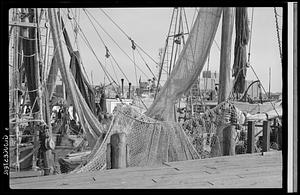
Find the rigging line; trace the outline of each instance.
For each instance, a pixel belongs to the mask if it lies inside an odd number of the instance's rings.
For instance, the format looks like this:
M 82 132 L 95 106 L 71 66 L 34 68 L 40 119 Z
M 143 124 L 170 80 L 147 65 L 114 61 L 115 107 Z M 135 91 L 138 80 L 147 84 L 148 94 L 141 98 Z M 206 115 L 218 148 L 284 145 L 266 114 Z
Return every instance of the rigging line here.
M 88 18 L 93 27 L 101 41 L 104 46 L 107 47 L 107 45 L 105 44 L 98 31 L 95 27 L 93 23 L 88 14 L 87 14 L 85 9 L 83 9 L 84 12 Z
M 89 83 L 91 83 L 90 79 L 89 81 L 89 77 L 88 75 L 83 64 L 83 59 L 81 59 L 81 63 L 80 63 L 82 68 L 83 68 L 84 73 Z M 77 31 L 76 35 L 78 32 L 79 22 L 75 21 L 77 20 L 73 18 L 73 22 L 74 20 L 76 24 L 74 25 L 70 20 L 70 23 L 73 29 L 75 29 L 75 25 L 76 25 Z M 64 10 L 63 9 L 63 13 L 64 13 L 67 18 L 68 16 Z M 80 54 L 80 51 L 78 46 L 77 44 L 77 49 Z M 73 16 L 73 12 L 71 8 L 71 10 Z
M 213 40 L 215 44 L 219 50 L 220 51 L 221 51 L 220 47 L 215 40 Z
M 198 8 L 195 8 L 193 15 L 192 20 L 191 26 L 193 26 L 193 25 L 195 21 L 193 20 L 195 20 L 196 10 L 198 14 Z
M 102 26 L 93 16 L 88 10 L 86 10 L 98 25 L 110 38 L 117 46 L 130 60 L 130 61 L 134 62 L 133 61 L 131 58 L 119 45 L 111 36 Z M 137 66 L 138 69 L 147 77 L 148 77 L 141 69 Z
M 172 44 L 171 55 L 169 67 L 169 70 L 168 75 L 172 74 L 171 73 L 173 58 L 174 53 L 173 53 L 174 51 L 175 37 L 176 32 L 177 28 L 177 24 L 178 16 L 179 12 L 178 14 L 178 8 L 174 8 L 175 11 L 176 9 L 176 14 L 175 27 L 174 32 L 173 36 L 174 35 Z
M 154 98 L 155 100 L 158 92 L 161 76 L 161 75 L 163 68 L 165 57 L 165 56 L 167 52 L 168 42 L 170 33 L 173 20 L 173 18 L 175 10 L 173 9 L 171 18 L 171 22 L 170 23 L 168 32 L 165 46 L 163 56 L 161 62 L 161 64 L 159 64 L 158 63 L 159 69 L 160 67 L 159 72 L 157 84 L 156 90 Z
M 84 33 L 79 25 L 78 26 L 78 27 L 81 33 L 79 33 L 80 37 L 84 40 L 85 43 L 92 52 L 96 58 L 96 59 L 104 72 L 107 77 L 110 81 L 111 83 L 111 80 L 109 79 L 111 79 L 116 83 L 109 73 L 107 71 L 103 65 L 100 61 L 98 57 L 90 44 L 88 40 L 84 34 Z
M 261 81 L 260 80 L 257 75 L 253 67 L 251 66 L 253 65 L 249 65 L 254 73 L 257 79 L 257 80 Z M 275 108 L 274 104 L 271 102 L 270 102 L 273 108 L 278 116 L 279 118 L 279 115 L 276 109 Z M 265 93 L 266 96 L 267 94 L 267 93 L 262 83 L 260 81 L 261 86 L 263 89 Z
M 145 60 L 140 53 L 138 49 L 137 50 L 137 51 L 139 55 L 147 67 L 150 72 L 151 72 L 155 79 L 156 79 L 156 77 L 154 73 L 153 73 L 151 69 L 148 65 Z
M 133 65 L 134 63 L 135 74 L 136 82 L 136 86 L 138 86 L 138 82 L 137 75 L 136 67 L 135 58 L 134 49 L 132 49 L 133 58 L 134 62 Z
M 243 68 L 239 70 L 235 79 L 232 86 L 229 96 L 226 100 L 226 101 L 230 99 L 230 97 L 233 97 L 233 90 L 234 86 L 237 81 L 238 76 L 244 68 L 248 68 L 247 67 L 243 67 Z M 251 68 L 256 77 L 259 82 L 265 93 L 266 96 L 267 93 L 261 81 L 255 71 L 253 67 L 251 67 L 253 66 L 249 64 L 249 65 Z M 279 117 L 279 115 L 272 101 L 270 102 L 272 106 L 278 117 Z
M 113 55 L 109 52 L 109 53 L 113 59 L 115 63 L 121 72 L 128 82 L 130 82 L 128 78 L 119 65 Z
M 107 46 L 102 38 L 99 33 L 92 21 L 88 14 L 87 15 L 86 9 L 83 9 L 84 12 L 88 18 L 93 27 L 96 32 L 102 43 L 106 49 L 107 54 L 108 54 L 112 55 L 111 54 L 109 51 Z M 119 83 L 118 77 L 117 77 L 112 61 L 111 64 L 111 65 L 113 69 L 115 75 Z M 116 63 L 118 67 L 122 73 L 126 78 L 128 80 L 125 74 L 121 68 L 119 67 L 118 63 Z M 111 59 L 109 60 L 111 61 Z
M 250 37 L 249 45 L 248 52 L 248 65 L 250 62 L 250 53 L 251 49 L 252 37 L 253 21 L 254 13 L 253 15 L 254 11 L 254 8 L 252 8 L 251 24 Z
M 210 50 L 209 52 L 207 64 L 207 74 L 209 70 L 209 66 L 210 62 L 209 64 L 210 60 Z M 208 77 L 206 77 L 205 80 L 205 94 L 207 91 L 207 85 Z
M 279 52 L 281 61 L 282 64 L 282 54 L 281 43 L 279 31 L 279 27 L 277 13 L 276 7 L 274 7 L 275 19 L 276 26 L 277 38 L 279 48 Z
M 129 36 L 125 31 L 121 29 L 121 27 L 112 20 L 112 19 L 103 9 L 99 8 L 99 10 L 101 10 L 109 19 L 109 21 L 110 19 L 112 23 L 113 22 L 120 31 L 131 41 L 132 40 L 130 36 L 129 38 Z M 154 63 L 158 65 L 159 63 L 154 60 L 148 53 L 143 50 L 143 48 L 141 48 L 141 46 L 136 43 L 135 43 L 137 47 L 139 47 L 143 53 L 145 53 Z
M 108 86 L 114 83 L 118 86 L 116 87 L 120 87 L 120 85 L 119 80 L 113 65 L 112 62 L 111 58 L 109 58 L 111 65 L 113 69 L 115 75 L 118 82 L 117 84 L 113 79 L 113 82 L 109 81 L 111 83 L 106 86 Z M 119 97 L 121 97 L 120 93 L 118 92 L 114 85 L 112 85 L 114 90 L 118 95 L 119 93 Z M 106 58 L 105 61 L 107 60 Z
M 184 15 L 186 24 L 187 31 L 189 34 L 189 30 L 187 18 L 185 8 L 183 8 Z
M 129 80 L 119 65 L 116 61 L 112 54 L 111 54 L 107 48 L 107 46 L 104 42 L 96 28 L 90 18 L 86 12 L 86 11 L 87 10 L 83 9 L 85 13 L 90 21 L 93 27 L 96 32 L 102 43 L 105 47 L 106 48 L 108 53 L 111 55 L 115 62 L 118 67 L 123 75 L 127 80 L 129 82 L 130 82 Z M 134 63 L 135 65 L 135 62 Z
M 149 55 L 139 44 L 135 43 L 138 48 L 142 50 L 141 51 L 145 54 L 147 55 L 145 56 L 148 56 L 155 64 L 159 65 L 159 63 L 154 60 L 154 58 Z
M 181 32 L 181 27 L 183 27 L 182 14 L 182 9 L 180 9 L 179 23 L 178 30 L 178 34 L 180 34 Z M 178 49 L 180 44 L 176 44 L 176 48 L 175 51 L 174 55 L 175 54 L 172 68 L 173 70 L 177 59 Z M 184 38 L 182 37 L 184 36 L 180 36 L 178 37 L 180 40 L 180 37 Z M 183 34 L 183 32 L 181 33 Z
M 109 58 L 111 65 L 112 68 L 116 78 L 118 82 L 118 86 L 120 86 L 119 79 L 117 75 L 114 67 L 112 62 L 111 58 Z M 106 60 L 106 59 L 105 58 L 105 60 Z
M 115 23 L 109 15 L 101 8 L 98 9 L 103 12 L 109 19 L 110 21 L 114 23 L 119 30 L 130 40 L 132 39 L 129 37 L 129 35 L 125 34 L 127 33 L 120 28 L 122 27 L 119 27 L 119 25 Z
M 77 38 L 77 34 L 76 25 L 75 23 L 74 27 L 74 29 L 72 24 L 72 26 L 73 30 L 72 28 L 73 32 L 72 30 L 74 36 L 74 40 L 73 45 L 75 46 L 76 45 L 78 51 Z M 77 9 L 75 9 L 75 20 L 76 20 L 76 15 Z M 73 12 L 71 9 L 72 14 L 73 16 Z M 72 20 L 74 19 L 74 18 L 69 19 Z M 78 22 L 79 24 L 79 21 Z

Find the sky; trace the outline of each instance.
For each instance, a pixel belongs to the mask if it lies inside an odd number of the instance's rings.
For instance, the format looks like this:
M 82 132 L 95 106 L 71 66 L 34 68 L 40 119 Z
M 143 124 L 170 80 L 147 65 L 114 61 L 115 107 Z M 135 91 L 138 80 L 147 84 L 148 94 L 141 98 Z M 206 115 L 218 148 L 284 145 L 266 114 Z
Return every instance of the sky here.
M 125 78 L 125 86 L 129 83 L 117 66 L 118 64 L 130 82 L 134 85 L 140 77 L 143 81 L 153 77 L 140 56 L 137 51 L 132 51 L 130 40 L 121 31 L 99 8 L 89 8 L 87 9 L 97 21 L 97 23 L 91 18 L 97 31 L 95 31 L 90 21 L 85 13 L 82 9 L 76 11 L 72 8 L 69 12 L 74 18 L 65 22 L 68 29 L 71 29 L 71 25 L 77 22 L 93 48 L 95 55 L 85 43 L 80 32 L 77 39 L 85 71 L 89 80 L 92 84 L 109 83 L 98 61 L 99 60 L 113 78 L 118 82 L 121 78 Z M 173 8 L 102 8 L 123 31 L 149 55 L 157 62 L 159 61 L 159 49 L 164 47 L 167 36 L 172 14 Z M 267 91 L 269 84 L 269 68 L 271 68 L 271 92 L 282 92 L 282 70 L 280 60 L 275 21 L 274 7 L 256 7 L 253 13 L 253 21 L 250 56 L 250 63 Z M 220 58 L 221 32 L 222 18 L 219 25 L 210 53 L 209 69 L 214 72 L 219 70 Z M 158 69 L 156 65 L 152 60 L 139 50 L 142 56 L 151 69 L 154 74 L 158 77 Z M 189 29 L 191 29 L 192 20 L 195 15 L 195 8 L 185 8 Z M 137 65 L 144 73 L 139 70 L 135 73 L 134 63 L 124 54 L 119 47 L 121 47 L 132 59 L 134 58 Z M 252 70 L 248 68 L 246 80 L 257 80 Z M 276 8 L 279 15 L 279 25 L 282 26 L 282 8 Z M 232 55 L 231 60 L 233 64 L 233 53 L 235 34 L 234 32 L 232 40 Z M 108 48 L 112 56 L 108 58 L 105 58 L 106 51 L 105 46 Z M 251 23 L 252 8 L 248 8 L 248 18 Z M 68 31 L 74 45 L 74 32 Z M 114 39 L 114 41 L 100 28 L 98 24 L 102 26 L 109 35 Z M 67 11 L 62 9 L 63 15 L 67 16 Z M 202 69 L 206 70 L 208 63 Z M 95 54 L 99 58 L 96 60 Z M 120 46 L 118 47 L 114 42 L 115 42 Z

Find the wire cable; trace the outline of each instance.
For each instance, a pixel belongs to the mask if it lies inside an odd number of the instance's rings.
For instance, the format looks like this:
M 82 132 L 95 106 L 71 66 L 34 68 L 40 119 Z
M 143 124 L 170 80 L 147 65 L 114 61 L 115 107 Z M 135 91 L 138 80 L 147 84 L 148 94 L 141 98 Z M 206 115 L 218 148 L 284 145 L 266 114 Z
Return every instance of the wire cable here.
M 109 19 L 114 25 L 115 23 L 115 26 L 128 38 L 131 42 L 132 38 L 123 30 L 122 29 L 115 21 L 114 23 L 113 19 L 102 9 L 100 7 L 99 10 L 103 12 Z M 146 52 L 144 50 L 140 45 L 135 42 L 136 46 L 140 49 L 141 49 L 141 51 L 149 57 L 155 64 L 159 65 L 159 63 L 157 62 Z
M 98 25 L 110 38 L 117 46 L 130 60 L 130 61 L 134 62 L 132 58 L 131 60 L 131 58 L 120 46 L 112 37 L 102 26 L 93 16 L 88 10 L 84 9 L 85 10 L 87 11 L 90 16 L 91 16 Z M 148 78 L 149 76 L 142 70 L 137 66 L 138 69 Z

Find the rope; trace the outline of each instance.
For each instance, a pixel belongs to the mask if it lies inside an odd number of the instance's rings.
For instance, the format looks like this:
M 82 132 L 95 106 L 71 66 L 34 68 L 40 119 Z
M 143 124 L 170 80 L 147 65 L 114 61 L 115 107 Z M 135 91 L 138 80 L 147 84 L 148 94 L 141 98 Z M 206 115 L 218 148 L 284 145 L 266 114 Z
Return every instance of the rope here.
M 117 79 L 118 83 L 119 87 L 120 85 L 119 80 L 117 76 L 116 72 L 112 63 L 111 57 L 110 59 L 109 57 L 111 65 L 113 69 L 113 71 Z
M 279 51 L 281 62 L 282 64 L 282 52 L 281 43 L 279 31 L 278 16 L 277 12 L 276 7 L 274 7 L 275 19 L 276 26 L 277 38 L 278 43 Z
M 76 21 L 76 19 L 72 19 L 76 22 L 75 23 L 74 27 L 72 22 L 70 22 L 72 27 L 74 30 L 75 32 L 75 26 L 77 30 L 76 37 L 77 39 L 77 37 L 79 22 Z M 82 59 L 81 58 L 81 63 L 80 63 L 82 68 L 83 68 L 85 76 L 87 79 L 89 83 L 91 83 L 89 79 L 88 75 L 82 62 L 84 60 Z M 66 12 L 64 10 L 63 13 L 67 16 Z M 80 53 L 78 45 L 77 44 L 77 48 L 79 52 Z M 69 49 L 71 48 L 66 45 Z M 72 14 L 73 16 L 73 13 L 71 9 Z M 64 28 L 65 30 L 65 25 Z
M 129 36 L 125 31 L 121 29 L 121 27 L 112 20 L 112 19 L 103 9 L 99 8 L 99 10 L 101 10 L 109 19 L 109 21 L 110 19 L 112 23 L 113 22 L 120 31 L 131 41 L 132 40 Z M 142 50 L 140 51 L 144 51 L 142 52 L 145 53 L 155 64 L 159 65 L 159 63 L 158 63 L 146 52 L 140 47 L 142 46 L 140 46 L 136 43 L 135 43 L 138 48 Z
M 257 80 L 261 81 L 260 80 L 257 75 L 252 66 L 250 64 L 250 66 L 254 73 L 257 79 Z M 279 117 L 279 115 L 276 109 L 275 108 L 274 104 L 271 102 L 270 102 L 278 117 Z M 265 93 L 266 95 L 267 93 L 264 87 L 261 82 L 260 82 L 263 89 Z
M 133 63 L 135 71 L 136 84 L 138 87 L 138 82 L 137 75 L 136 66 L 135 59 L 134 48 L 132 48 L 132 52 L 134 63 Z
M 96 59 L 101 67 L 105 74 L 108 78 L 109 80 L 111 79 L 116 83 L 109 73 L 107 71 L 103 66 L 103 65 L 98 58 L 95 52 L 90 44 L 90 43 L 86 37 L 79 24 L 78 27 L 80 31 L 83 34 L 79 34 L 84 41 L 85 43 L 92 52 L 96 58 Z M 78 24 L 77 22 L 76 24 Z
M 88 10 L 86 10 L 98 25 L 110 38 L 117 46 L 132 62 L 134 62 L 132 58 L 131 60 L 131 58 L 119 45 L 111 36 L 100 24 L 93 16 Z M 141 69 L 137 66 L 138 69 L 147 77 L 148 77 Z M 84 10 L 85 12 L 85 9 Z
M 198 11 L 199 13 L 198 8 L 195 8 L 192 19 L 192 22 L 191 27 L 193 25 L 195 21 L 194 22 L 196 13 L 196 10 L 198 14 Z
M 116 61 L 115 59 L 109 51 L 107 46 L 104 41 L 101 37 L 99 33 L 93 23 L 86 11 L 87 10 L 83 9 L 88 18 L 97 34 L 101 41 L 104 46 L 105 46 L 107 54 L 110 54 L 116 63 L 118 67 L 122 73 L 125 78 L 126 78 L 128 82 L 130 82 L 129 80 L 119 65 Z
M 187 18 L 186 13 L 184 7 L 183 10 L 186 24 L 186 26 L 188 34 L 189 34 L 190 31 L 189 30 Z
M 261 85 L 261 86 L 263 89 L 265 94 L 267 94 L 267 93 L 263 85 L 257 75 L 253 67 L 251 67 L 253 66 L 249 64 L 249 65 L 251 68 L 257 79 Z M 278 117 L 279 117 L 279 115 L 273 103 L 274 102 L 270 102 L 272 106 Z M 233 87 L 232 87 L 230 93 L 229 97 L 225 100 L 228 101 L 229 101 L 231 95 L 233 95 Z M 234 86 L 237 80 L 238 79 L 235 79 L 233 85 L 231 85 Z M 241 69 L 240 69 L 237 75 L 238 76 L 243 68 Z M 243 67 L 245 68 L 247 67 Z
M 176 15 L 175 26 L 174 33 L 173 37 L 174 35 L 173 39 L 171 53 L 171 57 L 170 62 L 168 75 L 172 74 L 171 73 L 172 65 L 173 53 L 175 41 L 174 39 L 177 28 L 178 13 L 178 12 L 177 8 L 174 8 L 174 10 L 177 10 Z
M 156 79 L 156 76 L 155 75 L 150 68 L 140 53 L 138 49 L 137 50 L 137 51 L 139 55 L 143 61 L 150 72 L 151 72 L 155 79 Z
M 163 55 L 162 59 L 161 64 L 162 65 L 158 64 L 159 68 L 160 67 L 158 79 L 157 85 L 154 98 L 155 100 L 158 92 L 161 76 L 163 68 L 165 56 L 167 52 L 168 42 L 171 30 L 172 22 L 173 22 L 173 18 L 175 10 L 173 8 L 173 10 L 170 23 L 168 32 L 165 46 Z M 168 73 L 167 70 L 166 72 Z

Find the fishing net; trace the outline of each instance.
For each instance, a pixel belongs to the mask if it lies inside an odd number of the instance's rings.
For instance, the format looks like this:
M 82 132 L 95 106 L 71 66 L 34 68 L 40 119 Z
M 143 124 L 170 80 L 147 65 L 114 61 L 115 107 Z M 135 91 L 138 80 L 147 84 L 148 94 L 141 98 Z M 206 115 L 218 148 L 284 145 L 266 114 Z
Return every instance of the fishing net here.
M 126 140 L 129 147 L 129 162 L 128 166 L 151 166 L 160 165 L 165 162 L 188 160 L 210 157 L 219 156 L 223 153 L 220 150 L 220 144 L 222 144 L 222 134 L 217 132 L 222 132 L 222 130 L 232 123 L 244 123 L 243 115 L 234 105 L 229 102 L 223 102 L 212 109 L 207 111 L 202 115 L 191 119 L 182 124 L 171 122 L 158 121 L 142 114 L 132 107 L 128 105 L 118 105 L 114 111 L 114 116 L 109 129 L 103 141 L 99 139 L 87 159 L 71 173 L 94 171 L 104 169 L 106 165 L 106 148 L 112 134 L 124 132 L 126 135 Z
M 212 109 L 207 110 L 202 114 L 197 114 L 189 119 L 182 123 L 183 128 L 190 141 L 193 145 L 202 158 L 206 158 L 218 156 L 222 155 L 222 149 L 221 145 L 223 144 L 223 130 L 227 127 L 232 124 L 243 124 L 245 121 L 245 116 L 233 103 L 228 101 L 224 101 Z
M 152 166 L 161 164 L 165 162 L 196 159 L 200 158 L 199 154 L 191 144 L 182 128 L 178 123 L 157 121 L 142 114 L 130 106 L 126 105 L 118 105 L 114 111 L 114 116 L 110 127 L 103 141 L 99 140 L 90 154 L 85 163 L 84 163 L 72 172 L 83 172 L 100 170 L 106 166 L 106 151 L 107 143 L 110 143 L 110 138 L 112 134 L 122 132 L 126 133 L 126 140 L 129 147 L 129 162 L 128 166 Z
M 174 106 L 175 102 L 185 93 L 190 89 L 195 82 L 199 76 L 203 68 L 210 51 L 218 26 L 222 12 L 222 8 L 214 7 L 202 7 L 198 9 L 198 14 L 187 40 L 179 56 L 171 73 L 166 82 L 155 99 L 153 103 L 149 108 L 146 113 L 146 115 L 155 118 L 159 119 L 160 118 L 166 121 L 175 121 L 175 117 Z

